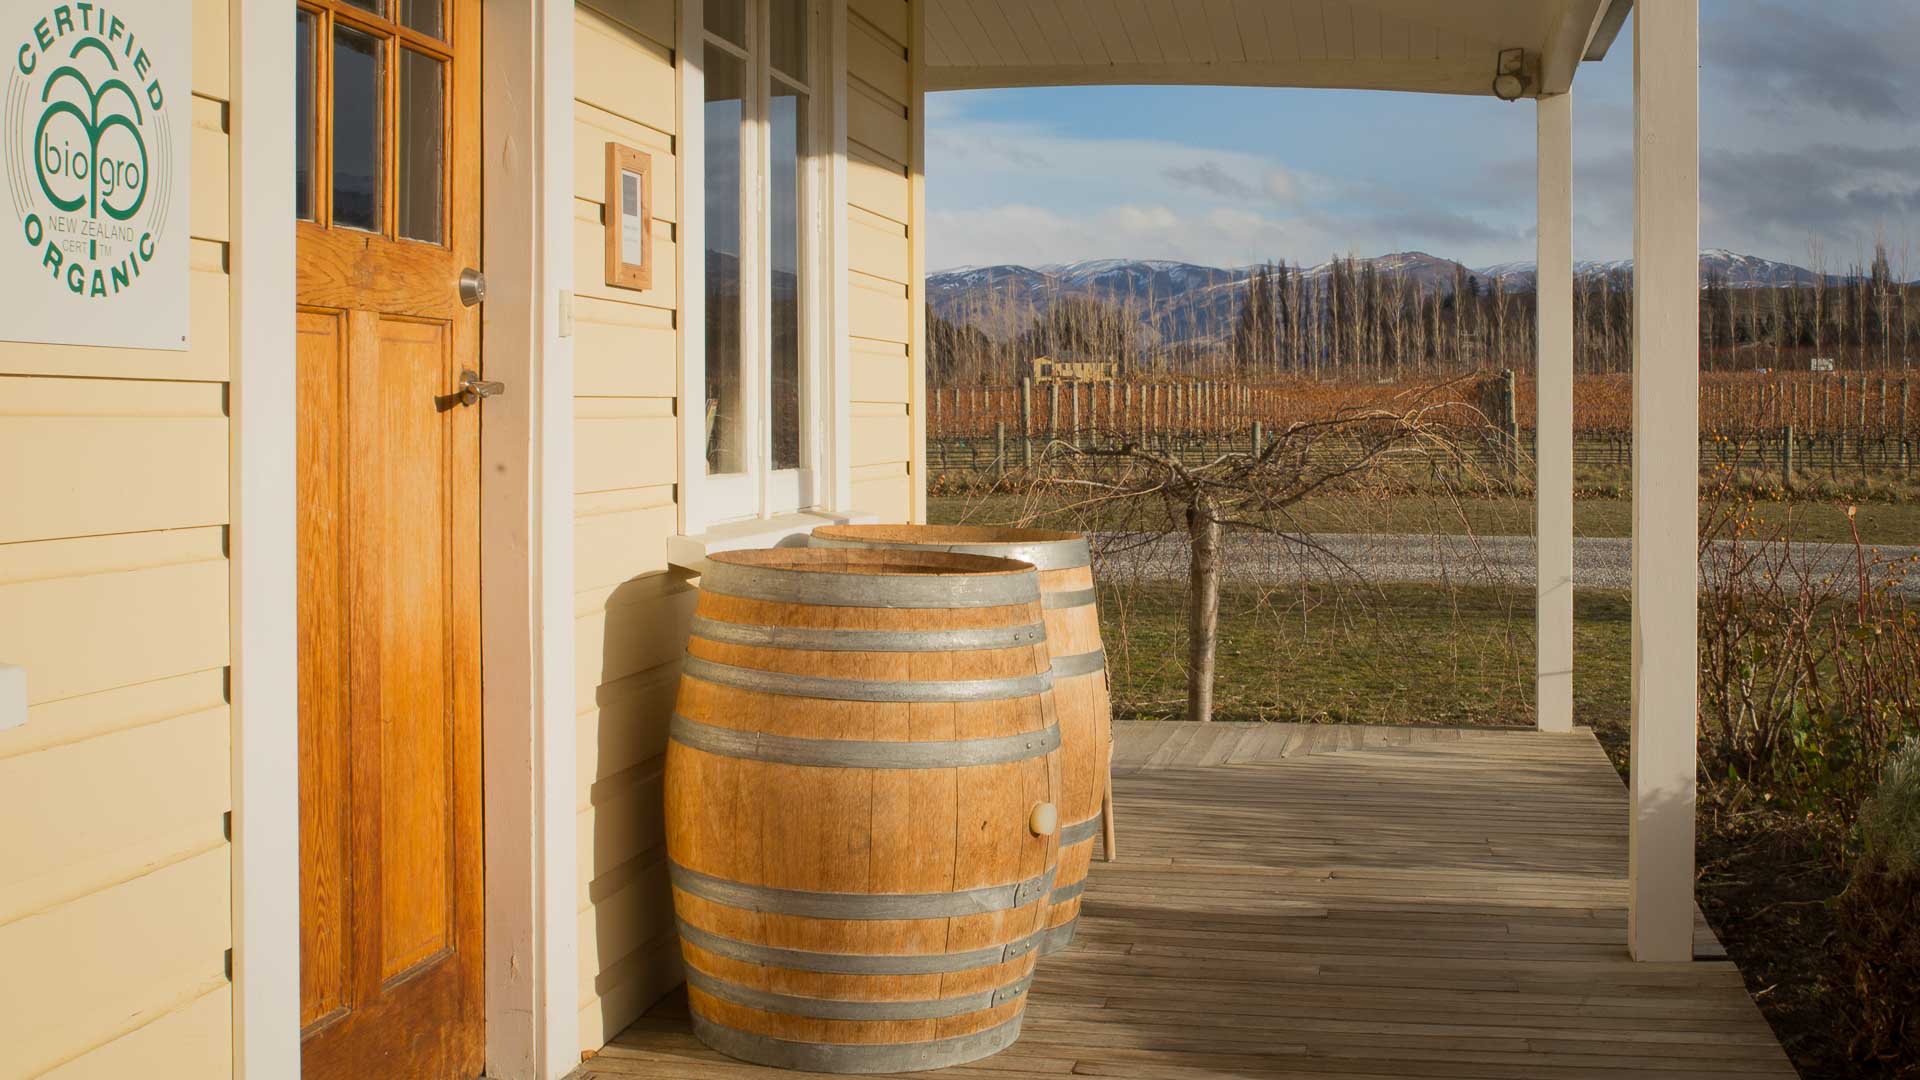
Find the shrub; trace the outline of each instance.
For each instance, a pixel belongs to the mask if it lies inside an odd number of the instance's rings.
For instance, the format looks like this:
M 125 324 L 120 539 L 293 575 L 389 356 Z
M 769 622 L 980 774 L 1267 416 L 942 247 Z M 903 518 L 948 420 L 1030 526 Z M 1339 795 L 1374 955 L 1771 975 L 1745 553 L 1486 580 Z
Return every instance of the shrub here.
M 1837 957 L 1840 976 L 1854 997 L 1856 1024 L 1851 1043 L 1854 1056 L 1898 1076 L 1920 1076 L 1920 741 L 1912 741 L 1888 760 L 1872 798 L 1863 806 L 1858 825 L 1859 851 L 1848 885 L 1837 901 Z
M 1842 825 L 1849 823 L 1878 780 L 1890 750 L 1920 731 L 1920 615 L 1901 592 L 1912 561 L 1884 558 L 1866 549 L 1855 532 L 1854 552 L 1843 567 L 1819 564 L 1791 542 L 1791 524 L 1762 525 L 1751 498 L 1724 480 L 1709 488 L 1702 543 L 1700 750 L 1704 779 L 1742 800 L 1752 796 L 1798 812 L 1835 815 Z

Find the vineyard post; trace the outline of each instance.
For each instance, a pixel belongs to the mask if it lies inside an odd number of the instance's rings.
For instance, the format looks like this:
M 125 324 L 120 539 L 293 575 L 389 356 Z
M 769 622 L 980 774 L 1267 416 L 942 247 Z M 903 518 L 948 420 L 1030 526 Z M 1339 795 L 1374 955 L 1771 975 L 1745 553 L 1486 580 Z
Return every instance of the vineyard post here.
M 996 421 L 995 427 L 996 441 L 996 473 L 1004 478 L 1007 471 L 1006 438 L 1006 426 L 1004 421 Z
M 1904 377 L 1901 381 L 1900 414 L 1901 465 L 1904 470 L 1910 469 L 1911 455 L 1909 448 L 1911 436 L 1908 425 L 1909 415 L 1909 381 Z
M 1048 383 L 1048 418 L 1046 436 L 1049 442 L 1058 438 L 1061 425 L 1061 416 L 1060 385 L 1056 380 Z
M 1077 449 L 1080 447 L 1081 403 L 1080 383 L 1076 381 L 1070 385 L 1070 444 Z
M 1020 415 L 1023 450 L 1023 465 L 1029 468 L 1032 464 L 1032 439 L 1033 435 L 1032 412 L 1032 382 L 1030 377 L 1022 377 Z
M 1879 391 L 1879 407 L 1876 422 L 1877 443 L 1880 461 L 1884 465 L 1888 459 L 1887 451 L 1888 407 L 1888 379 L 1883 375 L 1878 379 Z
M 1866 457 L 1865 451 L 1867 427 L 1867 410 L 1868 388 L 1866 376 L 1862 375 L 1860 382 L 1858 401 L 1858 423 L 1855 438 L 1856 458 L 1864 468 Z
M 1263 451 L 1263 431 L 1260 421 L 1253 420 L 1251 427 L 1250 452 L 1254 457 L 1258 457 Z
M 932 412 L 930 425 L 936 438 L 943 436 L 945 432 L 943 425 L 942 396 L 942 391 L 935 387 L 932 394 Z
M 1510 484 L 1518 481 L 1519 470 L 1519 426 L 1517 408 L 1517 389 L 1516 374 L 1513 369 L 1505 369 L 1502 373 L 1502 434 L 1506 443 L 1505 450 L 1505 465 Z
M 1130 381 L 1124 385 L 1123 390 L 1122 408 L 1119 421 L 1115 426 L 1116 433 L 1123 442 L 1127 433 L 1133 426 L 1133 385 Z
M 1785 430 L 1785 435 L 1782 446 L 1782 485 L 1785 490 L 1791 491 L 1794 486 L 1794 444 L 1795 438 L 1793 424 L 1788 424 Z

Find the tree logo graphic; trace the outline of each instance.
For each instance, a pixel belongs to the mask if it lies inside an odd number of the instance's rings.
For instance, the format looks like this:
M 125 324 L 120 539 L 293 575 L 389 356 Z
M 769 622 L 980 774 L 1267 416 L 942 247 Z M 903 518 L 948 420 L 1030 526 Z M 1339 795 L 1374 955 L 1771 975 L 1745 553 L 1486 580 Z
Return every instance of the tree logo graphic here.
M 20 236 L 41 271 L 77 296 L 109 299 L 136 287 L 144 265 L 152 261 L 163 238 L 175 242 L 166 231 L 172 181 L 172 120 L 157 72 L 134 27 L 98 4 L 60 4 L 32 25 L 10 64 L 0 128 L 7 142 L 0 157 Z

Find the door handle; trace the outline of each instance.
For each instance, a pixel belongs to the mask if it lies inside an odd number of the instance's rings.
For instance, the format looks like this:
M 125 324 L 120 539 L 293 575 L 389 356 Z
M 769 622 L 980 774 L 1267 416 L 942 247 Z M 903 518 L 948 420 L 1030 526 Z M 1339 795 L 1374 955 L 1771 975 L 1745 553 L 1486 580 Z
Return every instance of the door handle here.
M 505 390 L 504 382 L 481 380 L 478 373 L 470 369 L 466 369 L 461 372 L 458 396 L 462 405 L 469 406 L 475 405 L 483 399 L 503 394 Z

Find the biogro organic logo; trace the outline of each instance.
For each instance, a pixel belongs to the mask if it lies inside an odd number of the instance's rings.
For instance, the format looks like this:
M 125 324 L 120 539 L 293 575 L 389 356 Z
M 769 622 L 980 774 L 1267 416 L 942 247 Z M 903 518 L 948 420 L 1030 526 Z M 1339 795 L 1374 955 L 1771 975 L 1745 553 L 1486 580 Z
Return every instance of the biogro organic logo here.
M 45 273 L 77 295 L 109 298 L 134 287 L 165 233 L 172 173 L 170 115 L 157 73 L 133 26 L 103 4 L 78 2 L 54 6 L 31 26 L 12 57 L 0 126 L 5 136 L 4 166 L 20 239 Z

